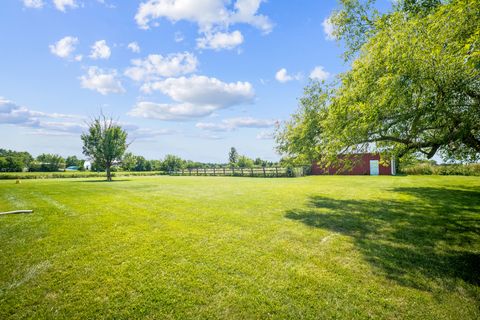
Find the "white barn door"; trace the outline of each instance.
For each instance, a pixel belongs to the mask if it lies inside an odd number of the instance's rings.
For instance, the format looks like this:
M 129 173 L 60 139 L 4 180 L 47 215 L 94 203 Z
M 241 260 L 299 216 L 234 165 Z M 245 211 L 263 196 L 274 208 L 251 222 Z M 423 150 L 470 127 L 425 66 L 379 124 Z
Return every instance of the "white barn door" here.
M 379 175 L 379 161 L 377 160 L 370 160 L 370 175 Z

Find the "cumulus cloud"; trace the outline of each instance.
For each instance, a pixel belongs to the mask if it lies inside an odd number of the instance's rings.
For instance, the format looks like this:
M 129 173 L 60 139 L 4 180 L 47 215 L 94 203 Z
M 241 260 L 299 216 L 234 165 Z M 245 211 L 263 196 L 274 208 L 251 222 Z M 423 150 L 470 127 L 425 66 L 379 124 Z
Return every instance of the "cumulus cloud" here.
M 66 8 L 69 7 L 72 9 L 77 8 L 78 6 L 76 2 L 76 0 L 53 0 L 54 6 L 59 10 L 63 12 L 66 12 Z
M 332 18 L 328 17 L 324 19 L 322 23 L 324 33 L 327 40 L 335 40 L 336 38 L 334 34 L 335 28 L 331 21 L 331 19 Z
M 75 51 L 76 46 L 78 43 L 78 38 L 70 36 L 66 36 L 58 41 L 56 43 L 49 46 L 51 53 L 61 58 L 69 58 L 71 54 Z
M 229 49 L 234 41 L 237 45 L 243 41 L 243 36 L 240 41 L 240 33 L 231 34 L 227 33 L 230 26 L 238 23 L 249 24 L 259 29 L 264 33 L 268 33 L 273 29 L 273 24 L 268 17 L 258 13 L 260 5 L 265 0 L 236 0 L 232 8 L 230 1 L 218 0 L 148 0 L 141 3 L 134 18 L 141 29 L 148 29 L 154 20 L 164 18 L 173 22 L 184 20 L 198 24 L 199 32 L 206 36 L 199 41 L 205 44 L 206 48 L 210 48 L 209 43 L 209 33 L 213 34 L 220 33 L 216 36 L 225 38 L 228 34 L 228 38 L 221 41 L 227 41 L 231 44 L 225 47 L 218 47 L 218 49 L 226 48 Z
M 285 68 L 281 68 L 283 69 L 278 70 L 275 75 L 276 80 L 282 83 L 285 83 L 294 80 L 299 80 L 301 79 L 301 75 L 300 74 L 294 75 L 289 75 L 286 69 Z
M 215 78 L 211 78 L 204 76 L 192 76 L 190 77 L 170 78 L 160 81 L 146 84 L 141 88 L 147 92 L 157 90 L 170 97 L 175 102 L 168 104 L 162 104 L 144 101 L 139 103 L 128 113 L 133 116 L 163 120 L 186 120 L 211 115 L 214 111 L 234 106 L 253 102 L 255 94 L 252 85 L 248 82 L 241 82 L 225 83 Z
M 157 80 L 163 77 L 169 77 L 188 74 L 196 71 L 198 63 L 197 59 L 193 54 L 186 52 L 182 53 L 177 53 L 164 56 L 157 54 L 152 54 L 144 59 L 135 59 L 131 61 L 132 66 L 126 69 L 125 75 L 136 81 L 148 81 Z
M 44 4 L 43 0 L 23 0 L 23 3 L 25 7 L 30 8 L 39 9 L 43 7 L 45 3 Z
M 203 28 L 206 28 L 215 24 L 222 23 L 228 19 L 228 12 L 226 9 L 222 0 L 149 0 L 141 3 L 135 16 L 135 20 L 140 28 L 148 29 L 150 21 L 160 18 L 166 18 L 173 22 L 184 20 L 195 22 Z
M 34 121 L 35 121 L 27 108 L 17 105 L 11 101 L 7 100 L 4 98 L 0 97 L 0 123 L 13 124 L 29 124 Z
M 277 120 L 262 119 L 258 119 L 250 117 L 240 117 L 236 118 L 225 119 L 220 123 L 216 123 L 200 122 L 196 124 L 196 127 L 203 130 L 212 131 L 233 131 L 239 128 L 265 128 L 274 126 L 277 122 Z
M 95 59 L 107 59 L 111 56 L 111 51 L 105 40 L 99 40 L 94 43 L 91 47 L 91 52 L 89 56 L 90 58 Z
M 56 113 L 47 113 L 38 111 L 34 111 L 1 97 L 0 98 L 0 124 L 11 124 L 35 129 L 44 131 L 46 130 L 67 133 L 79 133 L 83 130 L 84 126 L 80 121 L 83 117 L 76 115 L 71 115 Z M 49 119 L 64 119 L 64 121 L 52 121 Z M 77 121 L 72 122 L 72 118 Z M 65 119 L 71 119 L 66 121 Z
M 138 117 L 168 121 L 172 120 L 177 121 L 183 121 L 205 116 L 210 114 L 217 109 L 213 106 L 199 106 L 188 103 L 166 104 L 155 103 L 155 102 L 142 101 L 136 104 L 132 110 L 128 114 L 135 117 Z
M 132 42 L 130 43 L 129 43 L 127 47 L 133 52 L 135 53 L 139 53 L 140 51 L 140 47 L 137 42 Z
M 254 95 L 254 91 L 252 85 L 248 82 L 238 82 L 226 83 L 214 78 L 203 76 L 197 76 L 195 75 L 190 77 L 168 78 L 164 80 L 146 84 L 141 88 L 147 92 L 156 90 L 161 92 L 178 102 L 186 102 L 198 105 L 209 105 L 218 107 L 218 109 L 225 108 L 244 103 L 249 103 L 253 101 Z
M 321 81 L 328 79 L 330 77 L 330 73 L 325 70 L 323 66 L 317 66 L 311 71 L 310 75 L 310 78 L 313 79 Z
M 80 77 L 81 85 L 84 88 L 96 91 L 104 95 L 111 93 L 124 93 L 125 91 L 120 81 L 116 70 L 105 71 L 95 66 L 88 67 L 87 74 Z
M 200 38 L 197 38 L 197 48 L 204 49 L 211 49 L 215 50 L 228 49 L 228 50 L 233 49 L 239 45 L 243 43 L 244 39 L 240 31 L 235 31 L 230 33 L 226 32 L 206 33 L 204 37 Z
M 7 124 L 33 129 L 26 134 L 50 136 L 67 136 L 72 135 L 77 136 L 87 129 L 86 118 L 82 116 L 72 114 L 50 113 L 39 111 L 35 111 L 23 106 L 17 104 L 4 98 L 0 97 L 0 125 Z M 126 130 L 130 138 L 137 140 L 149 140 L 161 136 L 179 133 L 179 131 L 165 128 L 158 128 L 154 129 L 142 127 L 129 123 L 120 122 L 119 124 Z

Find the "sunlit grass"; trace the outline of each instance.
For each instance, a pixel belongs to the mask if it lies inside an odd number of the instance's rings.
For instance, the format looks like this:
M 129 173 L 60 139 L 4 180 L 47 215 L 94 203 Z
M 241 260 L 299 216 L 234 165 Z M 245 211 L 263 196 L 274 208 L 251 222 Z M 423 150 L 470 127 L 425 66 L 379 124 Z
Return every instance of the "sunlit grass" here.
M 0 181 L 0 211 L 19 209 L 35 209 L 33 214 L 0 216 L 0 319 L 41 318 L 153 318 L 242 318 L 292 318 L 473 319 L 480 318 L 480 177 L 321 177 L 264 179 L 220 177 L 164 177 L 125 177 L 109 183 L 93 179 L 25 180 L 20 185 L 10 180 Z

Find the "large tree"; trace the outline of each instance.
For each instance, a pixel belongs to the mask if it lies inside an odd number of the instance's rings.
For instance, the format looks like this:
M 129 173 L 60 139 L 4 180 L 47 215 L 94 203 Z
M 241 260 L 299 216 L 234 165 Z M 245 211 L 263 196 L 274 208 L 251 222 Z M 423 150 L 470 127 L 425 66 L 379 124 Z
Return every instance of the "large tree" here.
M 121 160 L 128 146 L 127 141 L 127 134 L 112 118 L 106 118 L 103 114 L 98 117 L 93 119 L 89 124 L 88 132 L 82 134 L 81 138 L 83 142 L 83 153 L 90 158 L 97 164 L 105 168 L 107 176 L 107 181 L 112 181 L 111 172 L 111 168 L 114 163 Z
M 39 166 L 39 171 L 50 172 L 58 171 L 61 169 L 63 170 L 65 167 L 65 159 L 63 159 L 60 155 L 54 154 L 40 154 L 36 159 Z
M 393 1 L 392 11 L 384 14 L 380 14 L 376 7 L 377 0 L 339 0 L 340 5 L 338 9 L 334 11 L 327 21 L 333 26 L 333 37 L 342 42 L 345 46 L 344 56 L 345 60 L 349 60 L 353 59 L 367 41 L 380 30 L 384 21 L 388 19 L 391 13 L 396 13 L 401 12 L 406 19 L 419 15 L 423 15 L 427 14 L 446 1 L 438 0 L 397 0 Z
M 400 157 L 413 153 L 423 153 L 428 159 L 438 153 L 446 159 L 476 161 L 480 156 L 480 0 L 458 0 L 439 5 L 439 1 L 423 2 L 426 8 L 419 11 L 402 9 L 386 14 L 375 20 L 374 27 L 366 39 L 358 40 L 360 48 L 351 47 L 351 52 L 359 51 L 350 70 L 340 75 L 338 85 L 332 89 L 315 87 L 314 94 L 323 93 L 317 98 L 308 91 L 305 99 L 314 99 L 313 110 L 309 110 L 302 106 L 300 110 L 278 135 L 280 151 L 286 150 L 297 156 L 320 157 L 327 163 L 333 161 L 339 153 L 373 150 Z M 401 1 L 400 4 L 413 8 L 416 1 Z M 305 119 L 306 114 L 313 119 Z
M 185 165 L 185 161 L 181 158 L 177 156 L 173 155 L 166 155 L 162 163 L 162 169 L 166 172 L 173 172 L 181 170 Z

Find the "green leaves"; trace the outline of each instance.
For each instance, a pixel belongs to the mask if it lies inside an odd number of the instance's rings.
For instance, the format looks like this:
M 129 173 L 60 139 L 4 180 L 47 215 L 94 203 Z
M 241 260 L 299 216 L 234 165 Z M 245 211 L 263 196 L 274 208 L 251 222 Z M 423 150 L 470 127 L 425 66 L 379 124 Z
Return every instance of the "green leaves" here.
M 126 142 L 127 134 L 124 130 L 111 119 L 107 119 L 103 114 L 93 120 L 89 125 L 88 133 L 82 134 L 81 138 L 84 144 L 83 149 L 83 153 L 93 159 L 94 163 L 106 168 L 107 172 L 107 179 L 111 181 L 110 170 L 112 164 L 116 161 L 120 161 L 128 146 Z
M 307 87 L 305 95 L 300 101 L 300 109 L 277 134 L 278 150 L 293 158 L 321 159 L 325 163 L 336 160 L 340 153 L 372 151 L 401 157 L 411 153 L 423 153 L 428 159 L 439 153 L 447 160 L 475 161 L 480 158 L 480 55 L 479 51 L 480 19 L 480 0 L 458 0 L 442 5 L 424 2 L 430 8 L 420 14 L 402 11 L 387 14 L 376 20 L 375 29 L 365 40 L 351 69 L 339 76 L 340 84 L 330 91 L 321 85 Z M 359 1 L 342 1 L 351 5 Z M 323 97 L 321 92 L 329 92 Z M 364 10 L 360 7 L 352 10 Z M 349 23 L 358 23 L 351 19 Z

